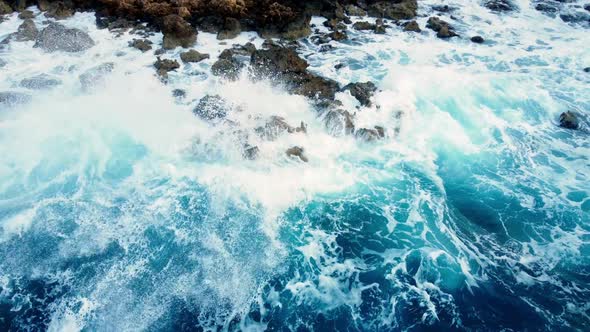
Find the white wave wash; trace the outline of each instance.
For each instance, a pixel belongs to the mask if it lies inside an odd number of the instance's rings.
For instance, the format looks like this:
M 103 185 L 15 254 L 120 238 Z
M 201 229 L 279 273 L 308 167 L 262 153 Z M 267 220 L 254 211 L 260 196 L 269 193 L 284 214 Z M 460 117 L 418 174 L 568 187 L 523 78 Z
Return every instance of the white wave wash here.
M 517 199 L 525 207 L 537 204 L 534 197 L 516 185 L 523 182 L 541 195 L 545 213 L 555 213 L 554 208 L 566 205 L 588 206 L 590 148 L 585 135 L 557 130 L 554 121 L 561 112 L 574 108 L 585 113 L 590 105 L 590 76 L 579 70 L 590 63 L 587 32 L 547 17 L 529 7 L 528 1 L 519 1 L 520 12 L 499 17 L 474 2 L 456 1 L 446 4 L 463 8 L 454 25 L 460 35 L 482 34 L 490 44 L 476 45 L 466 39 L 438 40 L 430 30 L 416 35 L 393 28 L 384 36 L 349 31 L 350 43 L 334 43 L 335 50 L 320 54 L 314 45 L 306 43 L 302 51 L 316 72 L 344 83 L 370 80 L 378 82 L 381 90 L 375 97 L 375 107 L 357 111 L 357 128 L 381 125 L 388 129 L 388 140 L 370 146 L 348 137 L 332 137 L 325 129 L 321 118 L 303 97 L 290 95 L 266 82 L 252 83 L 245 77 L 231 84 L 211 77 L 209 68 L 224 47 L 212 35 L 200 32 L 196 49 L 213 57 L 198 64 L 183 65 L 165 86 L 155 76 L 153 51 L 142 53 L 127 46 L 133 35 L 116 36 L 105 30 L 96 30 L 93 13 L 77 14 L 63 24 L 87 30 L 97 45 L 81 55 L 47 54 L 32 47 L 33 42 L 16 43 L 0 53 L 7 65 L 0 69 L 0 91 L 17 90 L 19 81 L 45 72 L 63 81 L 57 89 L 35 93 L 31 104 L 0 111 L 0 212 L 0 241 L 4 243 L 44 225 L 59 234 L 58 215 L 43 220 L 35 214 L 40 208 L 62 203 L 79 208 L 78 229 L 59 246 L 59 258 L 84 257 L 99 254 L 115 239 L 131 257 L 111 266 L 80 298 L 62 302 L 54 310 L 50 330 L 79 330 L 85 327 L 127 330 L 145 329 L 158 320 L 169 305 L 170 294 L 203 300 L 203 307 L 227 302 L 229 310 L 218 318 L 226 328 L 231 317 L 245 313 L 267 279 L 281 269 L 286 253 L 278 234 L 285 221 L 279 216 L 287 209 L 324 196 L 352 193 L 365 185 L 379 192 L 383 181 L 393 186 L 411 177 L 399 165 L 406 162 L 423 170 L 443 193 L 445 184 L 438 174 L 438 157 L 450 151 L 456 162 L 486 152 L 511 154 L 522 167 L 516 172 L 497 171 L 500 179 L 481 177 L 483 191 L 491 187 Z M 253 244 L 260 256 L 234 256 L 239 244 L 214 232 L 201 232 L 173 224 L 168 225 L 177 243 L 197 243 L 204 253 L 191 253 L 200 267 L 160 281 L 160 290 L 134 304 L 128 282 L 147 269 L 147 258 L 132 253 L 150 226 L 167 224 L 164 216 L 177 208 L 175 198 L 198 184 L 208 188 L 213 214 L 221 217 L 202 221 L 208 228 L 222 227 L 236 238 L 244 232 L 262 232 L 269 243 Z M 427 320 L 436 320 L 436 310 L 425 289 L 435 289 L 444 296 L 446 287 L 455 287 L 453 279 L 429 280 L 426 275 L 434 266 L 447 264 L 473 287 L 486 278 L 485 267 L 497 264 L 458 237 L 445 219 L 444 200 L 417 184 L 407 200 L 412 212 L 406 221 L 391 217 L 391 233 L 401 224 L 410 225 L 425 242 L 417 285 L 407 291 L 423 295 Z M 361 262 L 336 263 L 331 258 L 333 235 L 313 231 L 300 250 L 307 260 L 322 261 L 320 281 L 292 280 L 287 287 L 304 302 L 320 298 L 328 309 L 344 304 L 358 309 L 361 291 L 371 286 L 357 282 L 354 291 L 344 292 L 346 277 L 363 269 Z M 197 100 L 207 94 L 219 94 L 242 108 L 229 116 L 241 129 L 252 130 L 273 114 L 284 117 L 290 124 L 308 123 L 308 134 L 285 135 L 273 142 L 264 142 L 251 134 L 249 143 L 259 146 L 262 155 L 255 161 L 242 160 L 240 147 L 245 142 L 228 127 L 211 127 L 190 113 Z M 553 230 L 559 240 L 547 245 L 531 240 L 518 256 L 507 258 L 528 266 L 554 266 L 560 259 L 578 259 L 588 247 L 588 229 L 577 227 L 573 231 Z M 88 69 L 105 62 L 114 62 L 114 72 L 89 92 L 81 88 L 78 77 Z M 261 224 L 222 219 L 228 206 L 247 209 L 261 206 Z M 405 261 L 416 251 L 406 250 L 379 254 L 398 264 L 390 273 L 394 285 L 396 270 L 406 270 Z M 104 220 L 105 211 L 121 197 L 127 197 L 126 213 L 112 220 Z M 310 160 L 309 165 L 291 160 L 283 152 L 292 145 L 303 146 Z M 448 237 L 449 254 L 429 247 L 429 235 L 441 233 Z M 0 39 L 16 30 L 21 21 L 14 15 L 0 26 Z M 46 195 L 54 186 L 73 186 L 67 197 Z M 391 307 L 383 311 L 381 320 L 394 320 L 397 298 L 391 298 Z M 177 87 L 187 90 L 187 102 L 177 102 L 170 92 Z M 251 33 L 243 33 L 232 43 L 263 42 Z M 521 274 L 522 283 L 551 282 L 551 276 L 530 277 Z M 337 95 L 351 110 L 358 105 L 347 92 Z M 30 265 L 35 274 L 51 273 L 50 265 Z M 424 205 L 434 210 L 435 222 L 426 217 Z M 585 192 L 585 198 L 572 200 L 570 193 Z M 422 11 L 438 1 L 421 1 Z M 337 72 L 332 66 L 339 62 L 349 65 Z M 163 56 L 178 58 L 180 48 Z M 588 209 L 579 216 L 587 226 Z M 161 42 L 161 34 L 151 38 L 155 46 Z M 41 15 L 34 19 L 39 27 L 46 18 Z M 58 275 L 56 279 L 68 280 L 68 275 Z M 424 27 L 426 17 L 417 20 Z

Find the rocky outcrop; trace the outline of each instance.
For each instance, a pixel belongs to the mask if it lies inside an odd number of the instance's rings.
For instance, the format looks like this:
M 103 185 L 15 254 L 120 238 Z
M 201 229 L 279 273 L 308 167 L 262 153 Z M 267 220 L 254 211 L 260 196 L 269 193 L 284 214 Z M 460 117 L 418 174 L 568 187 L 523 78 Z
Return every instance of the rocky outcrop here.
M 355 132 L 355 127 L 352 115 L 348 111 L 340 109 L 335 109 L 327 112 L 324 118 L 324 122 L 326 128 L 330 134 L 337 137 L 347 135 L 351 135 Z
M 162 25 L 163 41 L 163 49 L 173 49 L 180 46 L 180 47 L 187 48 L 192 46 L 196 43 L 197 35 L 197 30 L 194 28 L 179 15 L 172 14 L 164 17 Z
M 238 36 L 241 32 L 241 25 L 240 23 L 237 19 L 229 17 L 227 18 L 226 18 L 224 23 L 217 35 L 217 39 L 220 40 L 228 39 L 232 39 Z
M 57 23 L 52 22 L 38 34 L 34 47 L 38 47 L 47 52 L 54 52 L 58 51 L 69 52 L 71 53 L 84 51 L 94 46 L 94 42 L 88 34 L 79 29 L 73 28 L 69 28 Z
M 186 63 L 196 63 L 206 59 L 210 58 L 209 54 L 204 54 L 192 49 L 188 51 L 180 53 L 180 57 L 183 62 Z
M 419 26 L 419 24 L 415 21 L 411 21 L 406 23 L 403 25 L 405 31 L 417 32 L 418 33 L 422 31 Z
M 377 88 L 374 83 L 370 82 L 359 83 L 361 82 L 351 83 L 345 86 L 341 91 L 349 91 L 351 95 L 359 101 L 362 106 L 371 106 L 371 99 Z
M 436 32 L 437 32 L 437 37 L 443 39 L 451 38 L 459 35 L 454 32 L 454 28 L 446 22 L 437 17 L 430 17 L 427 22 L 426 27 Z
M 569 129 L 578 129 L 580 124 L 578 123 L 580 122 L 578 118 L 577 114 L 571 111 L 568 111 L 560 114 L 559 121 L 561 127 Z
M 13 38 L 17 41 L 32 41 L 36 39 L 39 33 L 39 32 L 35 24 L 32 19 L 25 19 L 23 23 L 19 26 L 17 32 L 11 37 Z
M 375 126 L 375 127 L 371 129 L 367 128 L 362 128 L 356 131 L 355 133 L 355 137 L 365 142 L 373 142 L 381 139 L 385 137 L 385 133 L 384 128 L 379 126 Z
M 152 49 L 152 44 L 153 44 L 150 40 L 144 39 L 133 39 L 133 41 L 129 43 L 129 47 L 130 46 L 144 52 L 148 51 Z
M 417 16 L 417 12 L 418 6 L 416 0 L 397 0 L 395 1 L 380 1 L 373 3 L 368 6 L 368 15 L 374 17 L 385 18 L 395 20 L 411 19 Z
M 0 0 L 0 15 L 3 15 L 12 13 L 14 11 L 13 8 L 4 1 L 2 0 Z
M 280 136 L 286 133 L 307 133 L 307 127 L 302 121 L 298 127 L 294 127 L 288 124 L 285 119 L 279 116 L 272 116 L 268 120 L 263 127 L 256 128 L 256 131 L 263 139 L 271 141 L 276 139 Z

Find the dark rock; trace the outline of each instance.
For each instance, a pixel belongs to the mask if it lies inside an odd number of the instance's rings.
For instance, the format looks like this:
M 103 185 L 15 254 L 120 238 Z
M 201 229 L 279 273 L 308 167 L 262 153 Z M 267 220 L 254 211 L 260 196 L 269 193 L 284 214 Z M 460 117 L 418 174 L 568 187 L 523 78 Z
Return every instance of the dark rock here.
M 285 75 L 285 81 L 287 82 L 289 90 L 292 93 L 305 96 L 309 98 L 324 100 L 333 100 L 337 91 L 339 90 L 339 86 L 337 82 L 308 72 L 300 74 L 291 74 Z
M 269 22 L 265 24 L 257 26 L 257 29 L 260 35 L 264 38 L 280 38 L 290 40 L 295 40 L 309 36 L 311 33 L 311 28 L 310 24 L 311 20 L 311 15 L 300 15 L 291 21 L 287 20 L 281 20 Z
M 186 91 L 182 89 L 174 89 L 172 92 L 173 97 L 177 98 L 182 99 L 186 97 Z
M 364 106 L 371 106 L 371 100 L 370 100 L 377 88 L 374 83 L 370 82 L 359 83 L 361 82 L 351 83 L 345 86 L 341 91 L 348 91 Z
M 233 58 L 230 59 L 220 58 L 212 65 L 211 70 L 213 75 L 222 77 L 231 80 L 235 80 L 238 78 L 241 71 L 244 66 L 243 63 Z
M 583 72 L 590 73 L 590 67 L 587 67 L 582 70 L 585 71 Z M 0 67 L 2 67 L 1 63 L 0 65 Z M 0 61 L 1 62 L 1 59 Z
M 17 32 L 14 35 L 15 40 L 18 41 L 31 41 L 36 39 L 39 33 L 37 28 L 35 24 L 32 19 L 26 19 L 18 28 Z
M 549 14 L 554 14 L 558 12 L 559 10 L 556 6 L 546 3 L 538 3 L 535 7 L 536 10 Z M 550 15 L 553 16 L 555 15 Z
M 327 52 L 333 50 L 334 48 L 333 46 L 328 44 L 325 44 L 320 47 L 319 52 Z
M 475 43 L 481 44 L 485 41 L 483 37 L 479 36 L 472 36 L 470 40 Z
M 166 78 L 168 77 L 167 73 L 174 70 L 178 69 L 180 67 L 179 63 L 175 60 L 169 59 L 162 59 L 159 57 L 157 57 L 157 61 L 154 64 L 155 69 L 156 67 L 157 72 L 161 77 Z
M 173 49 L 179 46 L 185 48 L 191 47 L 195 44 L 197 36 L 197 31 L 179 15 L 171 14 L 164 17 L 162 25 L 163 41 L 163 49 Z
M 202 119 L 206 121 L 212 122 L 216 122 L 226 117 L 231 110 L 231 105 L 224 99 L 218 95 L 207 95 L 201 99 L 197 105 L 193 110 L 193 114 L 197 115 Z
M 21 87 L 33 90 L 40 90 L 53 88 L 61 84 L 60 80 L 52 78 L 45 74 L 41 74 L 30 78 L 23 79 L 19 84 Z
M 152 49 L 152 44 L 153 44 L 150 40 L 144 39 L 133 39 L 133 41 L 129 43 L 129 47 L 130 46 L 144 52 L 148 51 Z
M 374 32 L 377 34 L 385 34 L 386 32 L 386 28 L 390 27 L 389 26 L 385 24 L 381 18 L 380 18 L 376 20 L 376 26 Z
M 363 16 L 367 15 L 367 12 L 363 9 L 353 4 L 348 4 L 350 5 L 345 6 L 345 10 L 348 15 L 353 16 Z
M 485 2 L 484 6 L 493 11 L 500 12 L 505 12 L 512 11 L 516 9 L 515 5 L 510 1 L 508 0 L 490 0 L 486 2 Z
M 576 23 L 589 22 L 590 24 L 590 15 L 586 13 L 582 12 L 574 12 L 576 13 L 571 13 L 561 14 L 560 17 L 564 22 L 572 23 Z
M 114 69 L 114 63 L 108 62 L 96 66 L 89 69 L 79 76 L 79 80 L 83 89 L 88 89 L 94 86 L 103 82 L 107 74 L 111 73 Z
M 332 40 L 331 39 L 327 34 L 320 34 L 322 35 L 313 36 L 311 39 L 314 44 L 318 45 L 328 43 Z
M 298 157 L 301 161 L 306 162 L 308 162 L 308 159 L 304 152 L 304 150 L 303 148 L 298 146 L 294 146 L 286 150 L 286 155 L 289 157 Z
M 30 95 L 18 92 L 0 92 L 0 106 L 2 107 L 6 107 L 18 105 L 28 103 L 32 99 Z
M 341 63 L 336 64 L 334 67 L 337 71 L 338 70 L 342 68 L 345 67 L 345 64 Z
M 31 19 L 35 17 L 34 13 L 32 11 L 28 10 L 25 10 L 20 13 L 19 12 L 18 18 L 21 19 L 25 20 L 26 19 Z
M 418 6 L 416 0 L 398 0 L 394 1 L 379 1 L 368 6 L 368 15 L 374 17 L 379 17 L 396 20 L 409 19 L 414 18 L 417 14 L 417 10 Z
M 242 154 L 244 158 L 249 160 L 253 160 L 257 159 L 260 153 L 260 151 L 258 147 L 256 146 L 252 146 L 248 144 L 247 144 L 245 145 L 244 145 Z
M 340 109 L 335 110 L 331 110 L 326 113 L 324 120 L 326 128 L 330 134 L 338 137 L 345 135 L 350 135 L 354 133 L 355 127 L 353 120 L 353 116 L 347 111 Z
M 435 5 L 431 7 L 433 8 L 432 9 L 439 12 L 443 12 L 445 13 L 450 12 L 454 10 L 455 9 L 447 5 Z
M 190 49 L 192 50 L 190 50 L 186 52 L 180 53 L 180 57 L 183 62 L 188 63 L 196 63 L 206 59 L 210 58 L 209 54 L 203 54 L 195 50 Z
M 226 18 L 223 27 L 219 32 L 217 35 L 217 39 L 220 40 L 228 39 L 232 39 L 238 36 L 241 32 L 241 27 L 240 23 L 237 19 L 233 18 Z
M 199 17 L 196 22 L 196 25 L 199 30 L 204 32 L 211 33 L 218 33 L 223 27 L 225 21 L 221 17 L 217 16 L 206 16 L 202 17 Z
M 0 15 L 10 14 L 14 11 L 11 6 L 6 3 L 5 1 L 1 0 L 0 1 Z
M 364 21 L 360 21 L 353 24 L 353 28 L 356 30 L 374 30 L 376 27 L 376 25 L 369 22 Z
M 411 21 L 404 24 L 404 31 L 418 32 L 418 33 L 422 31 L 416 21 Z
M 376 126 L 372 129 L 362 128 L 356 131 L 355 136 L 358 139 L 362 140 L 366 142 L 373 142 L 378 140 L 384 138 L 384 131 L 383 127 L 377 126 Z
M 53 18 L 58 20 L 67 18 L 73 16 L 74 12 L 73 8 L 71 7 L 71 3 L 64 1 L 40 1 L 42 9 L 41 10 L 45 11 L 45 16 Z
M 307 133 L 307 127 L 302 121 L 299 127 L 293 127 L 287 123 L 285 119 L 281 117 L 277 116 L 271 116 L 269 120 L 265 123 L 264 127 L 256 128 L 256 132 L 264 139 L 271 141 L 286 133 Z
M 590 3 L 584 5 L 584 9 L 587 11 L 590 11 Z
M 559 119 L 560 125 L 561 127 L 569 129 L 574 129 L 574 130 L 579 128 L 579 120 L 577 114 L 573 112 L 569 111 L 566 112 L 562 113 L 561 114 Z
M 252 53 L 250 62 L 253 70 L 257 75 L 270 76 L 275 74 L 298 73 L 302 73 L 306 71 L 308 64 L 304 59 L 300 58 L 295 50 L 284 47 L 274 46 L 265 50 L 256 50 Z
M 69 52 L 80 52 L 89 49 L 95 44 L 88 34 L 79 29 L 69 28 L 57 23 L 52 22 L 39 33 L 34 47 L 38 47 L 48 52 L 54 52 L 58 51 Z
M 339 41 L 346 40 L 348 37 L 345 31 L 334 31 L 327 35 L 330 37 L 330 38 L 336 41 Z
M 446 22 L 437 17 L 430 17 L 427 22 L 427 26 L 426 27 L 432 30 L 437 32 L 437 37 L 443 39 L 450 38 L 455 36 L 459 36 L 454 32 L 454 29 Z

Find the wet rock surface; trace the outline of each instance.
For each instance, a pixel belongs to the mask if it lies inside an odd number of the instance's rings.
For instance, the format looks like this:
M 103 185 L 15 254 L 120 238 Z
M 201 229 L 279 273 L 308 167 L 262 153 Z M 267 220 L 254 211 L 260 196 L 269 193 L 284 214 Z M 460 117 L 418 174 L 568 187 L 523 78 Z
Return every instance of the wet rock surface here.
M 134 39 L 131 43 L 130 41 L 130 46 L 143 52 L 146 52 L 152 49 L 152 44 L 153 44 L 150 40 L 144 39 Z
M 307 127 L 302 121 L 298 127 L 294 127 L 288 124 L 284 118 L 279 116 L 271 116 L 267 121 L 263 127 L 256 128 L 256 131 L 263 139 L 272 141 L 276 139 L 283 134 L 288 133 L 307 133 Z
M 31 41 L 36 39 L 39 33 L 39 32 L 35 24 L 32 19 L 28 18 L 30 19 L 25 19 L 23 23 L 19 26 L 17 31 L 13 36 L 13 38 L 17 41 Z
M 444 21 L 437 17 L 430 17 L 427 22 L 426 27 L 436 32 L 437 32 L 437 37 L 443 39 L 451 38 L 459 35 L 454 32 L 454 28 L 448 23 Z
M 5 91 L 0 91 L 0 111 L 2 107 L 8 107 L 28 103 L 32 99 L 31 95 L 19 92 Z
M 162 25 L 163 41 L 163 49 L 172 49 L 179 47 L 187 48 L 192 46 L 196 43 L 197 35 L 197 30 L 193 27 L 181 17 L 178 15 L 171 14 L 164 17 Z
M 559 119 L 559 123 L 561 127 L 574 130 L 579 128 L 580 124 L 580 122 L 577 114 L 571 111 L 566 111 L 568 112 L 561 113 Z
M 34 47 L 38 47 L 47 52 L 54 52 L 58 51 L 74 53 L 84 51 L 94 46 L 95 43 L 87 33 L 79 29 L 73 28 L 68 28 L 58 23 L 52 22 L 38 34 Z
M 210 122 L 214 122 L 225 118 L 230 111 L 231 110 L 231 106 L 225 99 L 218 95 L 207 95 L 201 99 L 193 110 L 193 114 L 206 121 Z
M 359 101 L 362 106 L 371 106 L 371 99 L 377 88 L 374 83 L 370 82 L 364 82 L 362 83 L 358 82 L 356 83 L 351 83 L 343 87 L 342 91 L 349 91 L 351 95 Z
M 96 66 L 89 69 L 79 76 L 79 80 L 83 89 L 88 89 L 102 82 L 107 74 L 111 73 L 114 69 L 115 64 L 111 62 L 107 62 Z
M 190 51 L 180 53 L 180 57 L 183 62 L 188 63 L 196 63 L 206 59 L 210 58 L 209 54 L 204 54 L 199 52 L 195 50 L 188 50 Z
M 158 75 L 164 78 L 168 78 L 168 72 L 178 69 L 180 67 L 179 63 L 175 60 L 169 59 L 161 59 L 159 56 L 154 64 L 155 69 L 156 68 Z
M 41 74 L 36 76 L 24 79 L 19 83 L 19 86 L 27 89 L 34 90 L 40 90 L 53 88 L 61 84 L 60 80 L 53 78 L 45 74 Z
M 305 151 L 304 148 L 298 146 L 294 146 L 286 150 L 286 152 L 285 152 L 287 156 L 293 158 L 301 160 L 299 161 L 307 162 L 309 161 L 308 157 L 305 155 Z
M 484 3 L 484 6 L 493 11 L 498 12 L 507 12 L 512 11 L 516 9 L 516 5 L 509 0 L 489 0 Z

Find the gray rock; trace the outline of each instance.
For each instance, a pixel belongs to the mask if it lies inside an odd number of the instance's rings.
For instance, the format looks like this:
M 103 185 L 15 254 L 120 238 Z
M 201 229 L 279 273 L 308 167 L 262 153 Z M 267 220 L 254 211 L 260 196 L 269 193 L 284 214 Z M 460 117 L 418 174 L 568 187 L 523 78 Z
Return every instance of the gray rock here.
M 32 11 L 28 10 L 25 10 L 20 13 L 19 12 L 18 18 L 21 19 L 25 20 L 26 19 L 31 19 L 35 17 L 34 13 Z
M 345 86 L 341 91 L 350 91 L 351 95 L 355 97 L 363 106 L 371 106 L 371 100 L 370 100 L 377 88 L 371 81 L 362 83 L 360 82 L 355 83 L 351 83 Z
M 254 160 L 258 158 L 260 151 L 258 147 L 256 146 L 252 146 L 248 144 L 247 143 L 244 147 L 243 153 L 243 157 L 246 159 L 250 160 Z
M 6 92 L 0 92 L 0 109 L 12 106 L 28 103 L 32 99 L 30 95 L 24 93 L 16 92 L 4 91 Z
M 201 99 L 197 105 L 193 110 L 193 114 L 197 115 L 197 116 L 206 121 L 212 122 L 216 122 L 226 117 L 231 110 L 231 106 L 225 99 L 218 95 L 207 95 Z
M 373 142 L 381 139 L 385 137 L 384 128 L 379 126 L 375 126 L 373 129 L 363 128 L 360 129 L 356 131 L 355 136 L 356 138 L 366 142 Z
M 69 52 L 79 52 L 84 51 L 94 46 L 94 42 L 88 34 L 79 29 L 73 28 L 68 28 L 60 24 L 52 22 L 39 33 L 34 47 L 38 47 L 48 52 L 54 52 L 58 51 Z
M 288 124 L 285 119 L 279 116 L 271 116 L 269 120 L 265 123 L 264 127 L 256 128 L 256 132 L 261 135 L 262 138 L 270 141 L 274 140 L 280 136 L 285 133 L 307 133 L 307 127 L 305 123 L 301 122 L 299 127 L 294 127 Z
M 353 24 L 353 28 L 356 30 L 374 30 L 376 27 L 376 25 L 366 21 L 360 21 Z
M 340 109 L 336 110 L 330 110 L 326 115 L 324 119 L 325 124 L 326 128 L 330 134 L 337 137 L 346 135 L 350 135 L 354 133 L 355 127 L 353 120 L 353 116 L 347 111 Z
M 39 90 L 50 89 L 55 87 L 61 84 L 60 80 L 52 78 L 45 74 L 41 74 L 30 78 L 23 79 L 19 84 L 21 87 L 33 90 Z
M 488 0 L 490 1 L 486 1 L 484 5 L 489 9 L 493 11 L 500 12 L 505 12 L 512 11 L 516 9 L 516 7 L 511 1 L 507 0 Z
M 104 81 L 105 76 L 113 71 L 114 67 L 114 63 L 108 62 L 91 68 L 79 76 L 79 80 L 81 84 L 83 89 L 88 89 Z
M 27 19 L 19 26 L 17 31 L 13 36 L 16 41 L 31 41 L 36 39 L 39 33 L 37 28 L 35 24 L 32 19 Z
M 4 67 L 7 63 L 2 59 L 0 59 L 0 68 Z

